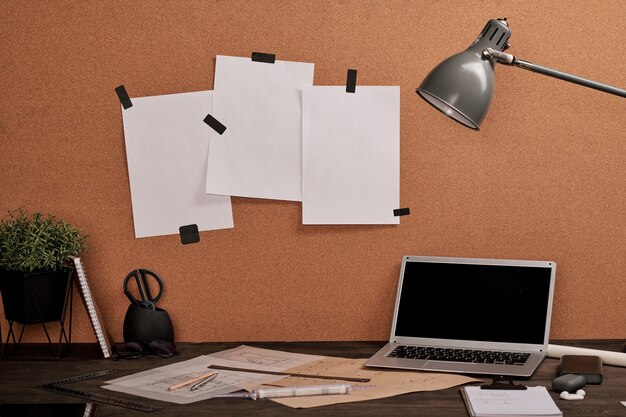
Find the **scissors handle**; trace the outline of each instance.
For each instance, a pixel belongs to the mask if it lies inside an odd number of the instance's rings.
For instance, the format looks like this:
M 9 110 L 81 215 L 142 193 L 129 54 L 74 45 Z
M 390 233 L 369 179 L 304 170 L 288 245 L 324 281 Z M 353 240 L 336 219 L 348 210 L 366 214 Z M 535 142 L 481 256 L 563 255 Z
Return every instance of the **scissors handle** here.
M 163 290 L 163 282 L 157 274 L 147 269 L 138 269 L 130 272 L 126 277 L 124 281 L 124 292 L 131 302 L 134 305 L 153 310 L 155 309 L 155 303 L 161 298 Z M 155 298 L 153 297 L 147 279 L 147 275 L 152 276 L 157 282 L 159 286 L 159 290 Z M 142 301 L 137 300 L 130 291 L 128 287 L 128 283 L 131 278 L 134 278 Z

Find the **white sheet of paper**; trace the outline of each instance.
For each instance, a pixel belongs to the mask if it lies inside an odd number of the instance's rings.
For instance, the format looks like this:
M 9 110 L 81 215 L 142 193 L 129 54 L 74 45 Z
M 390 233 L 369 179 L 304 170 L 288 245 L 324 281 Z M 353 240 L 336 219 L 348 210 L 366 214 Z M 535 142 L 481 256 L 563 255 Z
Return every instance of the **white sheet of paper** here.
M 198 366 L 208 366 L 211 362 L 207 361 L 205 355 L 182 361 L 180 361 L 159 367 L 116 378 L 111 380 L 105 381 L 106 384 L 120 384 L 126 381 L 141 377 L 152 375 L 162 372 L 167 372 L 173 370 Z
M 242 389 L 278 381 L 286 376 L 224 370 L 217 370 L 218 374 L 216 378 L 197 391 L 190 391 L 188 386 L 172 391 L 168 391 L 168 387 L 198 376 L 207 372 L 210 365 L 218 365 L 244 368 L 262 371 L 280 372 L 293 367 L 307 364 L 322 359 L 322 356 L 294 353 L 242 345 L 234 348 L 155 368 L 107 381 L 102 388 L 109 390 L 131 394 L 148 398 L 182 404 L 203 400 Z
M 208 355 L 213 359 L 213 364 L 262 371 L 281 372 L 294 367 L 300 366 L 323 359 L 323 356 L 296 353 L 253 347 L 245 345 L 240 345 L 242 346 Z
M 399 217 L 393 216 L 393 210 L 399 208 L 400 106 L 399 87 L 367 86 L 357 86 L 355 93 L 346 93 L 345 87 L 315 86 L 303 89 L 303 202 L 302 211 L 304 224 L 399 224 Z
M 173 391 L 168 391 L 169 387 L 205 374 L 209 371 L 208 366 L 215 363 L 215 359 L 209 356 L 204 356 L 191 360 L 142 372 L 107 382 L 102 388 L 109 390 L 126 393 L 148 398 L 180 404 L 185 404 L 207 399 L 249 387 L 282 380 L 285 376 L 218 370 L 216 378 L 194 392 L 190 390 L 191 385 L 182 387 Z
M 206 171 L 206 161 L 209 145 L 210 128 L 203 121 L 206 115 L 212 112 L 212 91 L 195 92 L 148 97 L 132 98 L 133 106 L 122 111 L 135 232 L 137 238 L 150 236 L 178 234 L 180 225 L 196 224 L 199 231 L 233 228 L 233 221 L 230 197 L 221 195 L 209 195 L 205 193 Z
M 208 158 L 206 193 L 236 196 L 298 201 L 302 200 L 301 169 L 302 118 L 301 89 L 313 83 L 314 64 L 282 61 L 277 60 L 274 64 L 253 61 L 249 58 L 217 56 L 216 60 L 212 116 L 227 128 L 221 136 L 212 130 Z

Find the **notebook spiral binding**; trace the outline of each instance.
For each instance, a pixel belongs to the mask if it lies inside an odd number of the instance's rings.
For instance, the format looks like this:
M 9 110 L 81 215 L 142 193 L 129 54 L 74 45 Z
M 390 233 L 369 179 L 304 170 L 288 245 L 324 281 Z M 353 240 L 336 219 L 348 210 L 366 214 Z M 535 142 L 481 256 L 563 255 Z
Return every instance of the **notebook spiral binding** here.
M 81 298 L 87 311 L 93 329 L 98 343 L 102 351 L 104 358 L 108 358 L 112 356 L 111 338 L 105 328 L 101 317 L 90 290 L 85 270 L 82 261 L 79 257 L 72 257 L 71 259 L 74 265 L 77 278 L 76 284 L 77 284 Z

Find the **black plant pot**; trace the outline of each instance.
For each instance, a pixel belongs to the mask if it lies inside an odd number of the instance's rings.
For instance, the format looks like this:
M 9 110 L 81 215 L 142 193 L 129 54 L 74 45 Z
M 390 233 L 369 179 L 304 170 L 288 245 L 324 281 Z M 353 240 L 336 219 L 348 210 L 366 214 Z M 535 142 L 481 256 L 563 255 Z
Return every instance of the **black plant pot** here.
M 27 273 L 8 270 L 0 270 L 0 290 L 4 307 L 5 317 L 8 321 L 13 321 L 24 324 L 30 324 L 62 320 L 66 294 L 70 272 L 67 268 L 57 271 L 31 272 Z

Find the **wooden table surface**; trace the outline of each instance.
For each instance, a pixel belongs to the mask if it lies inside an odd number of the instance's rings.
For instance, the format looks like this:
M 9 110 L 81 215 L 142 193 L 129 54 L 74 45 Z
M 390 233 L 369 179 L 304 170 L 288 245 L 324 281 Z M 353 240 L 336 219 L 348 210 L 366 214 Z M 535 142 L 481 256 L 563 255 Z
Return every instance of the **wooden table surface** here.
M 102 382 L 112 377 L 76 382 L 68 386 L 74 389 L 124 398 L 161 407 L 158 411 L 146 413 L 106 404 L 98 405 L 98 416 L 251 416 L 394 416 L 463 417 L 468 415 L 458 387 L 438 391 L 413 393 L 382 399 L 327 406 L 308 409 L 294 409 L 269 401 L 255 401 L 231 398 L 216 398 L 187 405 L 178 405 L 156 401 L 101 389 Z M 71 353 L 60 361 L 27 361 L 10 358 L 0 361 L 0 403 L 79 403 L 80 399 L 41 390 L 32 387 L 54 381 L 104 370 L 119 369 L 128 374 L 235 347 L 243 343 L 183 343 L 178 345 L 179 355 L 170 359 L 148 356 L 133 360 L 112 361 L 98 357 L 97 346 L 88 344 L 74 346 Z M 626 407 L 620 403 L 626 400 L 626 368 L 604 365 L 604 382 L 600 385 L 589 385 L 585 387 L 587 395 L 583 401 L 567 401 L 559 399 L 557 392 L 550 392 L 565 416 L 626 416 Z M 247 345 L 302 353 L 355 358 L 365 358 L 374 354 L 384 343 L 380 342 L 310 342 L 254 343 L 246 342 Z M 556 376 L 558 360 L 547 357 L 529 381 L 518 381 L 530 385 L 543 385 L 551 389 L 551 380 Z M 599 340 L 576 341 L 552 341 L 555 344 L 578 346 L 613 351 L 623 351 L 624 340 Z

